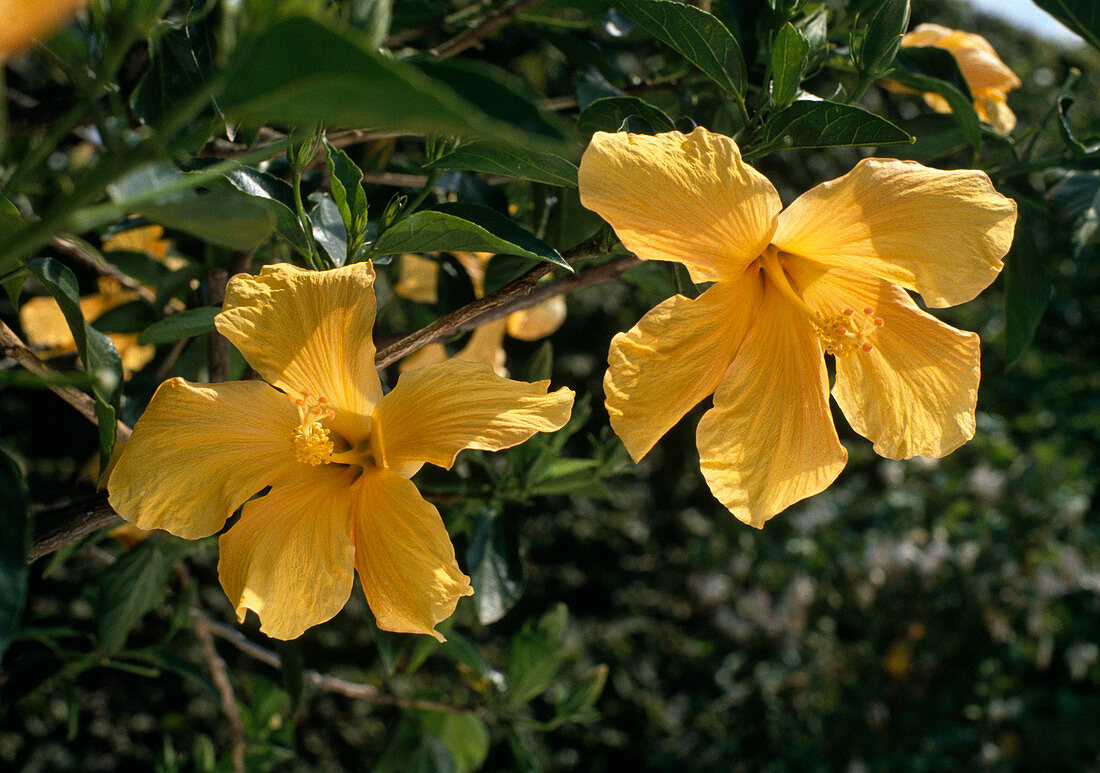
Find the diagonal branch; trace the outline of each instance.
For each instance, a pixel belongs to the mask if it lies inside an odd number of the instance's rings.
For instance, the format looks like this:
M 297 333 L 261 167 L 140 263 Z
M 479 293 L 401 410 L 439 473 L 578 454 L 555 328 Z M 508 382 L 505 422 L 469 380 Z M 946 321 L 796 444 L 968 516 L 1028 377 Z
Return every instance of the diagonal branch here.
M 452 57 L 478 44 L 484 39 L 509 22 L 521 13 L 539 4 L 545 0 L 512 0 L 484 17 L 477 25 L 468 29 L 430 50 L 430 54 L 443 58 Z

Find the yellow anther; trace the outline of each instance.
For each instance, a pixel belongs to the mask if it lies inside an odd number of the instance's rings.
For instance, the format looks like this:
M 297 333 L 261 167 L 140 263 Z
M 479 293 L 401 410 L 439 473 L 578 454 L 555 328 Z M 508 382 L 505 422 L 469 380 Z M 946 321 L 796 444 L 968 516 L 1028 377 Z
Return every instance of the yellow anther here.
M 300 424 L 293 432 L 292 445 L 295 458 L 300 462 L 314 466 L 330 463 L 334 447 L 328 431 L 322 424 L 323 420 L 333 417 L 335 413 L 322 396 L 315 402 L 311 401 L 309 392 L 302 391 L 302 398 L 293 400 L 299 411 Z
M 874 347 L 869 337 L 879 328 L 883 327 L 884 319 L 874 316 L 874 310 L 870 307 L 864 307 L 861 314 L 856 313 L 854 309 L 846 308 L 839 314 L 828 317 L 819 317 L 815 322 L 815 327 L 825 346 L 826 352 L 835 356 L 843 356 L 854 351 L 871 352 Z

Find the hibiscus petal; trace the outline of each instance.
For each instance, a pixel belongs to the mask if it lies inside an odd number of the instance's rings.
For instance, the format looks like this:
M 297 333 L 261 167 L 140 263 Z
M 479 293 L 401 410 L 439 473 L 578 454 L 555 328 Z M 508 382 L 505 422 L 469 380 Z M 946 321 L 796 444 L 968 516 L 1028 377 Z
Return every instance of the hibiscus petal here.
M 996 192 L 984 172 L 972 170 L 944 171 L 928 168 L 914 162 L 885 159 L 863 159 L 849 174 L 811 189 L 780 214 L 773 243 L 784 252 L 814 260 L 825 265 L 859 270 L 919 292 L 930 307 L 950 306 L 970 300 L 993 281 L 1003 266 L 1001 259 L 1011 245 L 1016 217 L 1016 203 Z
M 739 519 L 757 528 L 790 505 L 823 490 L 837 478 L 848 456 L 839 442 L 828 407 L 828 380 L 820 345 L 811 328 L 769 284 L 754 322 L 714 395 L 714 407 L 702 417 L 696 434 L 702 472 L 715 496 Z
M 296 399 L 304 391 L 315 399 L 321 395 L 338 410 L 330 424 L 334 430 L 353 443 L 365 433 L 365 424 L 382 392 L 374 362 L 375 350 L 371 335 L 375 316 L 374 271 L 368 262 L 328 271 L 307 271 L 285 264 L 264 267 L 258 277 L 240 273 L 229 281 L 222 313 L 215 318 L 216 329 L 231 341 L 264 379 Z
M 640 460 L 666 432 L 693 407 L 714 391 L 742 341 L 761 300 L 762 283 L 758 271 L 750 271 L 730 280 L 714 284 L 694 301 L 678 294 L 663 302 L 644 316 L 634 328 L 613 338 L 608 355 L 609 368 L 604 379 L 606 403 L 611 425 L 635 461 Z
M 980 347 L 977 335 L 952 328 L 919 309 L 904 290 L 867 275 L 837 270 L 825 272 L 791 263 L 790 270 L 794 281 L 802 288 L 807 305 L 827 315 L 842 307 L 869 308 L 884 322 L 868 336 L 871 352 L 855 351 L 836 357 L 837 379 L 832 393 L 854 430 L 873 441 L 876 453 L 897 460 L 915 456 L 942 457 L 972 438 L 975 431 L 975 409 L 980 372 Z
M 122 517 L 145 529 L 159 528 L 190 540 L 215 534 L 236 508 L 258 491 L 306 468 L 293 458 L 291 438 L 300 419 L 287 397 L 261 382 L 233 382 L 197 385 L 176 377 L 161 384 L 135 429 L 108 481 L 109 503 Z
M 507 322 L 504 318 L 487 323 L 475 329 L 464 347 L 455 355 L 456 359 L 472 362 L 482 362 L 491 366 L 494 372 L 501 376 L 507 376 L 505 365 L 506 356 L 503 346 Z
M 436 508 L 423 499 L 411 481 L 389 470 L 369 467 L 356 484 L 357 503 L 352 522 L 352 536 L 355 546 L 355 563 L 369 605 L 379 628 L 390 631 L 428 634 L 444 641 L 434 626 L 454 613 L 459 598 L 473 593 L 469 578 L 458 568 L 452 543 Z
M 425 461 L 449 469 L 460 451 L 467 448 L 494 451 L 518 445 L 536 433 L 558 430 L 569 420 L 574 393 L 565 387 L 547 395 L 549 381 L 529 383 L 506 379 L 496 375 L 488 365 L 453 359 L 439 364 L 403 373 L 394 389 L 375 408 L 371 446 L 380 464 L 410 475 Z
M 742 161 L 734 140 L 699 128 L 687 135 L 674 131 L 653 136 L 596 132 L 582 158 L 579 177 L 581 203 L 607 220 L 625 246 L 643 260 L 675 261 L 686 266 L 695 282 L 720 280 L 740 273 L 769 243 L 781 202 L 771 182 Z
M 261 631 L 271 637 L 284 640 L 296 638 L 308 628 L 334 617 L 348 601 L 353 583 L 354 548 L 349 535 L 350 517 L 353 509 L 351 484 L 356 474 L 349 467 L 334 466 L 317 468 L 273 487 L 269 493 L 244 505 L 240 520 L 219 538 L 219 577 L 241 623 L 250 608 L 260 617 Z
M 567 314 L 565 298 L 559 294 L 529 308 L 520 310 L 512 313 L 507 317 L 507 331 L 508 335 L 519 340 L 534 341 L 548 336 L 555 332 L 563 323 Z
M 394 287 L 394 292 L 397 296 L 421 303 L 430 304 L 436 303 L 438 299 L 438 277 L 439 265 L 437 261 L 414 253 L 407 253 L 400 256 L 399 280 Z

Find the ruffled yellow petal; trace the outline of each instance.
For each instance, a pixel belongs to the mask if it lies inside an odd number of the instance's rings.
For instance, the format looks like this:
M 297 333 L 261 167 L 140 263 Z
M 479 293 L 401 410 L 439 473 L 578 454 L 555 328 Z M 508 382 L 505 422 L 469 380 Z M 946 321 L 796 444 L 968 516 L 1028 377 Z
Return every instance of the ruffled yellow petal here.
M 811 259 L 824 265 L 859 270 L 919 292 L 930 307 L 951 306 L 971 299 L 994 280 L 1004 264 L 1000 261 L 1011 245 L 1016 217 L 1016 203 L 996 192 L 983 171 L 944 171 L 928 168 L 914 162 L 888 159 L 865 159 L 846 175 L 812 188 L 781 213 L 773 242 L 783 252 Z
M 935 46 L 949 51 L 955 58 L 963 76 L 971 90 L 990 88 L 1009 90 L 1019 87 L 1021 82 L 1014 72 L 1003 63 L 990 43 L 981 35 L 958 30 L 953 30 L 936 24 L 921 24 L 902 38 L 902 46 Z
M 144 529 L 162 528 L 182 538 L 195 539 L 215 534 L 237 507 L 258 491 L 306 468 L 292 456 L 292 435 L 300 420 L 288 398 L 260 381 L 197 385 L 175 378 L 161 384 L 135 429 L 108 481 L 109 502 L 120 516 Z
M 166 259 L 169 243 L 164 237 L 164 228 L 158 225 L 147 225 L 121 232 L 105 240 L 102 245 L 103 251 L 125 251 L 143 253 L 161 260 Z
M 972 438 L 975 430 L 975 409 L 980 371 L 980 346 L 975 334 L 954 329 L 920 310 L 903 290 L 864 274 L 836 270 L 824 273 L 813 266 L 790 265 L 790 272 L 809 306 L 825 315 L 844 307 L 873 309 L 873 315 L 884 322 L 866 337 L 872 351 L 852 351 L 836 358 L 837 379 L 832 393 L 854 429 L 874 442 L 875 452 L 896 460 L 915 456 L 942 457 Z
M 822 491 L 837 478 L 848 456 L 838 439 L 828 407 L 828 379 L 819 342 L 805 320 L 769 284 L 753 324 L 714 394 L 714 407 L 703 416 L 696 432 L 702 472 L 713 493 L 737 518 L 757 528 L 795 502 Z
M 443 642 L 443 637 L 434 630 L 435 625 L 453 614 L 459 598 L 473 594 L 469 578 L 459 570 L 452 544 L 436 508 L 423 499 L 411 481 L 389 470 L 371 467 L 366 470 L 355 486 L 357 500 L 352 523 L 352 536 L 355 546 L 355 564 L 369 605 L 379 627 L 389 631 L 428 634 Z
M 245 503 L 240 519 L 219 540 L 219 577 L 241 623 L 250 608 L 260 617 L 261 631 L 271 637 L 284 640 L 296 638 L 311 626 L 327 621 L 341 610 L 349 598 L 353 582 L 354 548 L 350 539 L 353 469 L 348 467 L 320 467 L 274 486 L 268 494 Z
M 398 367 L 400 373 L 445 361 L 448 357 L 445 345 L 436 343 L 427 345 L 407 356 L 401 360 Z
M 567 314 L 565 298 L 559 295 L 550 298 L 532 307 L 514 312 L 507 317 L 507 332 L 510 337 L 525 341 L 535 341 L 553 334 L 563 323 Z
M 761 301 L 762 286 L 759 272 L 744 272 L 741 276 L 715 284 L 695 300 L 678 295 L 668 299 L 646 314 L 634 328 L 613 338 L 608 355 L 609 367 L 604 379 L 606 403 L 611 425 L 635 461 L 640 460 L 666 432 L 694 406 L 714 391 L 742 341 Z
M 61 309 L 53 298 L 44 296 L 29 299 L 21 305 L 19 314 L 20 324 L 30 345 L 45 350 L 38 353 L 46 358 L 76 352 L 76 344 Z M 139 344 L 137 334 L 119 333 L 109 333 L 120 355 L 124 372 L 127 376 L 145 366 L 155 356 L 155 346 Z M 79 301 L 82 313 L 87 321 L 93 321 L 110 308 L 138 298 L 137 293 L 127 291 L 108 294 L 97 293 L 82 297 Z
M 525 441 L 537 432 L 549 432 L 561 428 L 569 419 L 574 393 L 566 387 L 547 394 L 549 381 L 528 383 L 506 379 L 496 375 L 486 364 L 453 359 L 432 366 L 403 373 L 394 389 L 381 400 L 375 409 L 371 445 L 378 463 L 410 476 L 424 461 L 446 468 L 451 467 L 458 453 L 466 448 L 493 451 L 511 447 Z
M 1006 134 L 1012 131 L 1016 124 L 1016 116 L 1008 106 L 1004 92 L 996 89 L 991 89 L 984 92 L 975 93 L 975 107 L 977 113 L 982 120 L 990 124 L 998 131 Z
M 771 183 L 743 161 L 733 139 L 698 128 L 689 135 L 671 131 L 657 136 L 596 132 L 582 158 L 579 177 L 581 203 L 601 216 L 611 225 L 625 246 L 643 260 L 675 261 L 686 266 L 695 282 L 720 280 L 738 274 L 768 246 L 782 202 Z
M 438 300 L 437 288 L 438 282 L 438 263 L 434 260 L 411 252 L 400 256 L 399 273 L 399 280 L 394 288 L 394 292 L 397 296 L 420 303 L 433 304 Z
M 141 370 L 155 355 L 155 346 L 142 344 L 138 340 L 138 333 L 110 333 L 109 336 L 113 341 L 120 356 L 124 373 L 128 375 Z
M 479 362 L 488 364 L 496 374 L 503 377 L 507 376 L 505 365 L 506 356 L 503 346 L 507 321 L 504 318 L 490 322 L 475 329 L 464 347 L 455 355 L 456 359 L 472 362 Z
M 43 39 L 77 13 L 85 5 L 85 0 L 0 0 L 0 18 L 3 22 L 0 26 L 0 62 L 29 46 L 37 39 Z
M 238 275 L 229 281 L 222 313 L 215 318 L 215 327 L 239 349 L 249 363 L 270 383 L 297 399 L 304 391 L 314 399 L 321 395 L 338 410 L 330 423 L 333 429 L 351 442 L 364 438 L 373 406 L 381 398 L 381 388 L 374 362 L 375 349 L 371 334 L 375 317 L 374 270 L 367 262 L 328 271 L 307 271 L 285 264 L 264 267 L 258 276 Z

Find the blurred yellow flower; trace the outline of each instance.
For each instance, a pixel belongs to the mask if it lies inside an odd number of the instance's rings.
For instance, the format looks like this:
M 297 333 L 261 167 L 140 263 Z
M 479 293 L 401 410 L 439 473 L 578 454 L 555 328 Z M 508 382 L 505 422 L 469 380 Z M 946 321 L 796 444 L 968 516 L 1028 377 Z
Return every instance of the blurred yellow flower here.
M 1015 202 L 998 194 L 982 171 L 937 171 L 906 160 L 864 159 L 849 174 L 811 189 L 784 210 L 772 183 L 743 162 L 733 140 L 700 128 L 688 135 L 672 132 L 653 136 L 597 132 L 581 160 L 581 202 L 609 222 L 626 247 L 643 259 L 674 261 L 685 265 L 695 282 L 714 282 L 695 300 L 677 295 L 655 307 L 630 331 L 613 338 L 604 384 L 611 425 L 637 461 L 690 409 L 713 392 L 713 406 L 701 419 L 696 436 L 703 473 L 714 495 L 740 519 L 757 527 L 788 506 L 829 486 L 848 458 L 836 435 L 828 405 L 829 383 L 823 352 L 836 356 L 834 397 L 854 429 L 874 442 L 877 453 L 892 458 L 945 455 L 972 437 L 979 372 L 978 336 L 953 329 L 920 310 L 902 287 L 919 292 L 928 306 L 943 307 L 969 301 L 996 278 L 1013 237 Z
M 566 317 L 566 305 L 563 297 L 555 296 L 527 309 L 516 311 L 501 319 L 484 324 L 474 330 L 465 346 L 455 355 L 456 359 L 490 364 L 498 375 L 507 376 L 503 343 L 506 334 L 519 340 L 532 341 L 549 336 L 560 327 Z M 395 290 L 396 294 L 407 299 L 429 304 L 437 302 L 438 262 L 416 254 L 401 255 L 400 278 Z M 492 253 L 450 252 L 467 272 L 478 299 L 484 295 L 484 277 Z M 402 372 L 448 359 L 444 344 L 437 343 L 426 346 L 403 360 L 399 366 Z
M 52 297 L 42 296 L 28 299 L 19 309 L 20 324 L 30 345 L 43 350 L 38 353 L 45 358 L 75 353 L 77 348 L 62 311 Z M 104 241 L 102 251 L 122 250 L 145 253 L 163 262 L 170 260 L 167 256 L 168 243 L 163 237 L 163 228 L 157 224 L 128 230 Z M 98 292 L 81 297 L 80 305 L 83 316 L 90 323 L 111 309 L 138 299 L 138 292 L 124 289 L 114 278 L 102 277 L 98 281 Z M 126 378 L 143 367 L 155 356 L 155 346 L 139 344 L 137 333 L 121 333 L 113 332 L 108 334 L 119 352 Z
M 473 593 L 468 577 L 461 572 L 438 510 L 422 498 L 410 478 L 426 461 L 448 469 L 462 449 L 498 450 L 519 444 L 537 432 L 557 430 L 568 421 L 574 394 L 565 388 L 547 394 L 548 381 L 529 384 L 500 378 L 484 365 L 453 360 L 404 374 L 385 397 L 375 368 L 373 267 L 367 262 L 325 272 L 304 271 L 288 265 L 267 266 L 258 276 L 238 275 L 230 280 L 223 309 L 214 324 L 267 382 L 254 381 L 194 385 L 176 377 L 159 386 L 109 479 L 110 503 L 120 515 L 144 529 L 161 528 L 183 538 L 201 538 L 218 532 L 232 513 L 243 504 L 240 518 L 220 539 L 219 577 L 242 622 L 249 608 L 259 615 L 262 632 L 286 640 L 335 615 L 347 602 L 356 570 L 378 625 L 385 630 L 431 634 L 442 640 L 434 626 L 452 614 L 459 598 Z
M 0 62 L 28 47 L 37 39 L 43 38 L 74 16 L 85 4 L 86 0 L 0 0 L 0 18 L 3 22 L 0 26 Z
M 933 46 L 947 50 L 954 56 L 974 100 L 975 110 L 981 120 L 1003 133 L 1011 132 L 1016 123 L 1016 117 L 1007 104 L 1007 92 L 1021 86 L 1021 80 L 1003 63 L 990 43 L 981 35 L 951 29 L 935 24 L 921 24 L 903 37 L 901 46 Z M 940 95 L 930 92 L 922 94 L 925 102 L 937 112 L 950 113 L 951 109 L 947 101 Z

